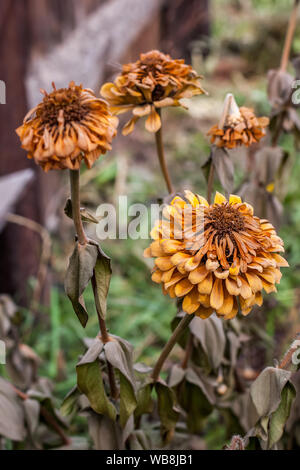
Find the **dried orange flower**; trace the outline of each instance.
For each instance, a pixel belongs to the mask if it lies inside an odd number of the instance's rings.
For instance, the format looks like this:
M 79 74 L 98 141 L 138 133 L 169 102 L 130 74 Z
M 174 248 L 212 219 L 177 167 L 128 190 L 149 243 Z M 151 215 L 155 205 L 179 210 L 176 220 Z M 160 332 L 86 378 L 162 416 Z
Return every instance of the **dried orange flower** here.
M 159 130 L 161 126 L 161 120 L 159 115 L 155 110 L 168 106 L 181 106 L 180 98 L 189 98 L 196 95 L 205 93 L 200 84 L 199 77 L 190 65 L 185 64 L 183 60 L 174 60 L 168 55 L 166 55 L 156 50 L 154 50 L 140 55 L 140 59 L 136 62 L 123 65 L 122 72 L 116 79 L 114 83 L 107 83 L 102 86 L 100 92 L 105 99 L 110 103 L 112 111 L 116 114 L 124 113 L 132 109 L 133 117 L 124 127 L 122 133 L 126 135 L 132 132 L 135 124 L 138 119 L 143 116 L 148 116 L 145 126 L 149 132 L 155 132 Z
M 255 304 L 262 305 L 262 289 L 268 293 L 276 291 L 275 283 L 279 283 L 281 278 L 280 267 L 288 266 L 286 260 L 277 253 L 284 251 L 282 240 L 278 237 L 272 225 L 266 220 L 262 220 L 253 215 L 253 207 L 242 202 L 239 196 L 231 195 L 228 202 L 222 194 L 217 193 L 213 204 L 209 205 L 204 198 L 185 190 L 185 199 L 176 196 L 169 205 L 164 208 L 162 221 L 157 222 L 151 234 L 154 241 L 145 251 L 145 257 L 155 257 L 155 266 L 152 276 L 153 281 L 162 284 L 164 294 L 168 293 L 173 298 L 182 298 L 182 309 L 189 314 L 194 314 L 202 318 L 207 318 L 215 311 L 217 315 L 226 319 L 230 319 L 237 315 L 239 303 L 242 315 L 247 315 Z
M 256 117 L 252 109 L 245 107 L 238 108 L 233 96 L 234 95 L 228 94 L 225 100 L 223 114 L 221 120 L 218 125 L 214 125 L 207 134 L 211 136 L 211 142 L 216 144 L 219 147 L 224 147 L 230 149 L 234 148 L 240 145 L 244 145 L 247 147 L 254 143 L 258 142 L 261 138 L 265 136 L 265 132 L 264 128 L 268 126 L 269 122 L 269 118 L 265 117 Z
M 82 160 L 84 160 L 89 169 L 100 155 L 111 149 L 112 138 L 116 135 L 117 119 L 110 113 L 108 105 L 104 100 L 97 98 L 91 89 L 83 89 L 82 85 L 77 86 L 72 81 L 67 88 L 57 90 L 53 84 L 54 90 L 49 94 L 43 90 L 44 97 L 43 101 L 30 111 L 26 116 L 22 125 L 16 131 L 20 138 L 23 148 L 28 151 L 28 158 L 33 158 L 46 172 L 50 169 L 79 169 Z

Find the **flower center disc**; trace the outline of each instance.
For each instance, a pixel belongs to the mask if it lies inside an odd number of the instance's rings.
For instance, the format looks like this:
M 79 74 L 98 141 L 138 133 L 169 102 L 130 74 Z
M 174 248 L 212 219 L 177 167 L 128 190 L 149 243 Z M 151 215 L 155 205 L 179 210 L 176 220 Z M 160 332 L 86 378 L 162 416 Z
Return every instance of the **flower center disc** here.
M 231 235 L 233 231 L 234 232 L 240 232 L 244 230 L 245 224 L 243 215 L 235 208 L 228 204 L 221 204 L 223 205 L 214 206 L 211 210 L 208 215 L 208 225 L 212 226 L 214 230 L 216 230 L 219 237 L 221 238 L 227 235 Z
M 72 122 L 79 122 L 85 117 L 88 112 L 88 110 L 85 106 L 80 103 L 78 95 L 75 90 L 58 90 L 53 92 L 49 95 L 44 98 L 43 102 L 43 106 L 40 112 L 39 117 L 44 125 L 49 124 L 50 126 L 54 126 L 58 124 L 59 111 L 63 110 L 64 114 L 63 113 L 65 124 Z

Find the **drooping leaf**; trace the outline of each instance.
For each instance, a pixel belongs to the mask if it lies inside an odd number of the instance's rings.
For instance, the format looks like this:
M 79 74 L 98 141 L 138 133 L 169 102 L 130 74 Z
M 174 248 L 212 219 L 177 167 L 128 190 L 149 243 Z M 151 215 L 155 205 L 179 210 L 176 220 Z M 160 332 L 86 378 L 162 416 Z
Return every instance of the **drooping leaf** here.
M 28 399 L 24 401 L 24 405 L 25 419 L 28 429 L 32 438 L 34 439 L 35 433 L 38 427 L 39 422 L 40 410 L 40 403 L 36 400 L 32 399 Z
M 281 394 L 284 387 L 291 376 L 291 372 L 281 369 L 272 367 L 268 367 L 263 370 L 256 380 L 252 383 L 250 391 L 251 397 L 259 417 L 263 417 L 268 416 L 277 409 L 281 400 Z
M 88 416 L 88 422 L 89 434 L 91 437 L 94 444 L 94 450 L 124 450 L 124 443 L 122 437 L 122 431 L 119 425 L 116 421 L 110 419 L 106 416 L 97 414 L 91 411 Z
M 212 145 L 212 150 L 211 155 L 213 164 L 218 178 L 224 190 L 229 194 L 233 191 L 234 181 L 234 167 L 231 159 L 226 149 L 217 147 Z
M 99 247 L 99 252 L 94 271 L 95 275 L 95 290 L 94 288 L 95 295 L 95 299 L 98 313 L 104 320 L 106 316 L 107 304 L 107 298 L 110 282 L 112 272 L 111 267 L 111 260 Z
M 136 383 L 133 369 L 132 346 L 126 341 L 116 336 L 110 336 L 114 339 L 104 345 L 105 355 L 107 360 L 113 367 L 119 371 L 120 377 L 120 423 L 123 428 L 126 424 L 128 419 L 133 413 L 137 405 L 136 392 Z
M 98 224 L 99 220 L 91 213 L 86 209 L 84 208 L 80 208 L 80 212 L 82 221 L 87 222 Z M 68 217 L 72 219 L 73 219 L 72 202 L 70 198 L 68 200 L 67 198 L 66 204 L 64 208 L 64 212 L 66 215 Z
M 184 378 L 186 374 L 186 370 L 181 367 L 177 365 L 174 365 L 171 369 L 168 382 L 168 385 L 172 388 L 178 385 Z
M 77 386 L 74 386 L 69 392 L 64 399 L 60 408 L 60 413 L 61 411 L 62 416 L 67 416 L 74 413 L 78 410 L 78 399 L 80 395 L 80 393 Z
M 288 381 L 284 387 L 281 394 L 281 401 L 277 409 L 271 416 L 269 426 L 269 440 L 268 447 L 271 448 L 279 441 L 282 436 L 284 429 L 286 423 L 289 417 L 292 404 L 296 396 L 296 392 L 295 388 L 292 383 Z
M 172 389 L 165 384 L 162 380 L 155 383 L 155 388 L 158 400 L 158 413 L 160 418 L 161 426 L 161 434 L 165 443 L 169 442 L 173 435 L 179 416 L 179 412 L 176 407 L 176 400 L 175 395 Z
M 10 383 L 0 377 L 0 436 L 3 436 L 14 441 L 23 441 L 26 436 L 26 432 L 24 424 L 24 410 L 20 399 L 17 395 Z
M 86 310 L 83 297 L 83 293 L 93 275 L 98 256 L 98 246 L 89 244 L 83 245 L 76 243 L 75 248 L 69 262 L 65 282 L 65 290 L 72 303 L 74 310 L 80 321 L 83 327 L 85 327 L 88 320 L 88 314 Z
M 204 351 L 207 356 L 209 362 L 214 369 L 218 368 L 221 362 L 224 355 L 226 340 L 224 332 L 224 328 L 222 320 L 215 315 L 213 315 L 204 321 L 198 318 L 194 318 L 190 324 L 190 329 L 192 333 L 199 341 Z
M 152 413 L 154 404 L 152 398 L 152 384 L 150 383 L 145 383 L 138 389 L 137 394 L 137 404 L 136 408 L 134 412 L 135 417 L 137 418 L 144 414 Z
M 104 385 L 99 361 L 98 357 L 103 348 L 103 342 L 97 337 L 90 348 L 82 358 L 76 367 L 77 375 L 77 385 L 80 392 L 86 395 L 93 410 L 97 413 L 102 414 L 108 417 L 112 420 L 115 420 L 116 416 L 116 410 L 114 406 L 107 397 Z

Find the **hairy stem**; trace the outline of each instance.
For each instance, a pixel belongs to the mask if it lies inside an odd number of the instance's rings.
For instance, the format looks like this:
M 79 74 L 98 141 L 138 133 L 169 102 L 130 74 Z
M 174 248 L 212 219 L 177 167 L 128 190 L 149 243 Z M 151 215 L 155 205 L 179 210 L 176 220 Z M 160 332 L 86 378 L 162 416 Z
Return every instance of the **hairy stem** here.
M 173 348 L 178 340 L 194 317 L 194 314 L 186 314 L 181 320 L 173 332 L 170 338 L 163 349 L 153 370 L 151 377 L 155 383 L 158 380 L 162 367 Z
M 70 170 L 70 179 L 71 191 L 72 209 L 72 213 L 75 229 L 77 234 L 78 240 L 81 245 L 84 245 L 88 243 L 88 241 L 84 231 L 82 222 L 81 218 L 80 207 L 80 193 L 79 186 L 80 170 Z
M 293 39 L 297 21 L 297 13 L 299 4 L 299 0 L 295 0 L 293 8 L 290 17 L 286 35 L 285 40 L 285 42 L 281 59 L 280 70 L 282 71 L 286 71 L 290 54 Z
M 161 169 L 168 189 L 169 193 L 173 193 L 173 188 L 171 180 L 168 171 L 165 158 L 163 142 L 162 137 L 162 126 L 155 134 L 157 152 L 160 164 Z M 161 118 L 161 111 L 158 109 L 157 111 Z

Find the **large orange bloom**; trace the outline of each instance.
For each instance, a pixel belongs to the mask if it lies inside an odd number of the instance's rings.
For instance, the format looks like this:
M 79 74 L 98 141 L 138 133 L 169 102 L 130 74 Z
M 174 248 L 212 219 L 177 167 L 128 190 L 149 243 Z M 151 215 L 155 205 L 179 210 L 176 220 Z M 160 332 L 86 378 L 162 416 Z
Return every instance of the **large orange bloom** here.
M 235 195 L 231 195 L 228 202 L 223 195 L 217 193 L 213 204 L 209 205 L 205 199 L 186 190 L 184 199 L 176 196 L 169 205 L 164 208 L 162 221 L 157 222 L 151 234 L 154 241 L 145 251 L 145 257 L 155 257 L 155 266 L 152 276 L 153 281 L 162 284 L 163 292 L 168 294 L 173 298 L 182 298 L 182 309 L 189 314 L 193 313 L 202 318 L 207 318 L 215 311 L 218 316 L 230 319 L 237 315 L 239 303 L 242 315 L 247 315 L 255 304 L 262 305 L 262 289 L 269 293 L 277 290 L 275 286 L 281 279 L 280 267 L 288 266 L 286 260 L 277 253 L 284 251 L 282 240 L 277 236 L 273 226 L 266 220 L 262 220 L 253 215 L 253 208 Z
M 57 89 L 53 86 L 54 90 L 49 94 L 43 90 L 44 97 L 43 101 L 29 112 L 24 119 L 23 125 L 19 127 L 16 131 L 20 138 L 23 148 L 28 151 L 28 158 L 33 158 L 46 172 L 50 169 L 65 169 L 78 170 L 80 165 L 83 158 L 89 169 L 100 155 L 111 149 L 111 142 L 116 133 L 116 128 L 119 120 L 110 113 L 108 105 L 104 100 L 97 98 L 91 89 L 83 89 L 82 85 L 76 86 L 72 81 L 67 89 Z
M 136 121 L 143 116 L 148 116 L 145 126 L 148 131 L 155 132 L 161 127 L 161 122 L 160 117 L 156 110 L 168 106 L 181 106 L 180 98 L 189 98 L 196 95 L 205 93 L 200 84 L 199 78 L 202 78 L 193 70 L 191 66 L 184 63 L 184 60 L 174 60 L 168 55 L 166 55 L 156 50 L 154 50 L 140 55 L 140 59 L 136 62 L 123 65 L 122 72 L 116 79 L 114 83 L 107 83 L 102 86 L 100 92 L 105 99 L 110 103 L 112 111 L 116 114 L 124 113 L 131 110 L 133 114 L 133 118 L 125 125 L 122 132 L 126 135 L 133 131 Z
M 269 125 L 269 118 L 265 117 L 256 117 L 252 109 L 245 107 L 240 107 L 237 114 L 228 115 L 223 126 L 215 125 L 210 129 L 207 135 L 211 136 L 211 142 L 216 144 L 219 147 L 223 147 L 231 149 L 244 144 L 247 147 L 257 142 L 266 135 L 264 128 Z

